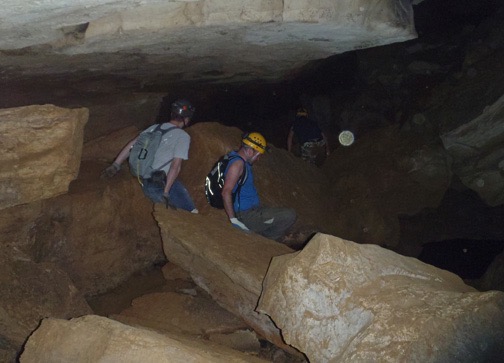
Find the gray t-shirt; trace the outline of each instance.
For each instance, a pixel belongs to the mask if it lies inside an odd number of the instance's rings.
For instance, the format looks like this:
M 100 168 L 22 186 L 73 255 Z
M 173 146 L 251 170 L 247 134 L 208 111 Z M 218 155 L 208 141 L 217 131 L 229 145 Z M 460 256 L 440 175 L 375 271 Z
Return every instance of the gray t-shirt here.
M 163 136 L 156 154 L 152 165 L 153 169 L 158 169 L 158 167 L 164 164 L 168 161 L 174 158 L 180 158 L 184 160 L 188 160 L 188 153 L 190 145 L 190 136 L 183 130 L 169 123 L 164 123 L 161 127 L 162 130 L 166 130 L 171 128 L 175 128 L 168 132 Z M 168 173 L 171 163 L 160 169 Z M 155 129 L 158 125 L 154 125 L 147 129 L 150 131 Z

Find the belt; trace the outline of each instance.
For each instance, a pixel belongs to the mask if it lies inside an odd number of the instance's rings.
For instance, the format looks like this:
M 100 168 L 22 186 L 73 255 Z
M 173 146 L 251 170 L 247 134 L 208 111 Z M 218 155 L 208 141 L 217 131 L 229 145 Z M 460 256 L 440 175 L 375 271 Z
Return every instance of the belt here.
M 324 140 L 322 139 L 312 139 L 307 141 L 303 144 L 310 144 L 324 142 Z

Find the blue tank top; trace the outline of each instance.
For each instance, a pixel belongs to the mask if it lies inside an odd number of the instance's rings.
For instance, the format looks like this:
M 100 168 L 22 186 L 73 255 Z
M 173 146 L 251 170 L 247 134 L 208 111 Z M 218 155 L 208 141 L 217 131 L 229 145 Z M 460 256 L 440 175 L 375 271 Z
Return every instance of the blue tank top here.
M 235 198 L 233 207 L 235 212 L 239 212 L 248 210 L 255 207 L 260 206 L 259 197 L 257 191 L 255 187 L 253 174 L 251 165 L 245 162 L 246 173 L 247 177 L 244 184 L 240 188 Z M 226 169 L 225 174 L 230 166 L 235 162 L 243 162 L 239 155 L 235 150 L 229 153 L 230 156 L 238 156 L 230 161 Z M 238 182 L 233 189 L 233 193 L 237 192 L 238 186 Z

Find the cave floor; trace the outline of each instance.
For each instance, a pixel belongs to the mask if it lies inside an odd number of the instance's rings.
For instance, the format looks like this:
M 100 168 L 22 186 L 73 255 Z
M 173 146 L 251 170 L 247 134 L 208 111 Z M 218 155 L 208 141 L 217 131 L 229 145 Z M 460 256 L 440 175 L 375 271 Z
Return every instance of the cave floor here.
M 146 296 L 167 293 L 197 296 L 210 303 L 207 313 L 212 314 L 213 309 L 210 305 L 215 305 L 216 309 L 220 309 L 208 294 L 200 288 L 187 276 L 179 278 L 167 279 L 163 273 L 163 267 L 158 265 L 146 270 L 135 274 L 118 287 L 104 293 L 88 298 L 87 301 L 95 314 L 121 321 L 121 316 L 133 306 L 135 299 L 141 299 Z M 251 331 L 249 335 L 234 335 L 234 349 L 241 350 L 247 354 L 251 354 L 266 361 L 277 363 L 304 363 L 308 362 L 302 357 L 294 356 L 278 348 L 269 342 L 260 338 Z M 184 316 L 184 311 L 192 310 L 186 306 L 175 307 L 166 305 L 166 309 L 171 309 L 174 316 Z M 230 335 L 237 332 L 243 332 L 243 326 L 234 332 L 228 331 Z M 189 326 L 195 322 L 187 321 L 182 323 Z M 221 320 L 222 316 L 216 315 L 215 320 Z M 200 331 L 204 330 L 203 322 Z

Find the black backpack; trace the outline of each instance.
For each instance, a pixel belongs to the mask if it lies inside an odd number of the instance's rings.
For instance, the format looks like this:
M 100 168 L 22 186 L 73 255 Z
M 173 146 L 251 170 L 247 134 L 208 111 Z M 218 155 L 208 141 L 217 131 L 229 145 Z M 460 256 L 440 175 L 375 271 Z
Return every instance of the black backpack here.
M 225 171 L 230 161 L 240 157 L 245 164 L 245 160 L 239 156 L 226 154 L 219 159 L 214 165 L 206 177 L 205 186 L 205 193 L 208 203 L 215 208 L 223 209 L 224 207 L 222 196 L 222 190 L 225 180 Z M 238 182 L 238 187 L 233 196 L 233 202 L 241 187 L 245 182 L 247 178 L 247 170 L 245 165 L 244 171 Z

